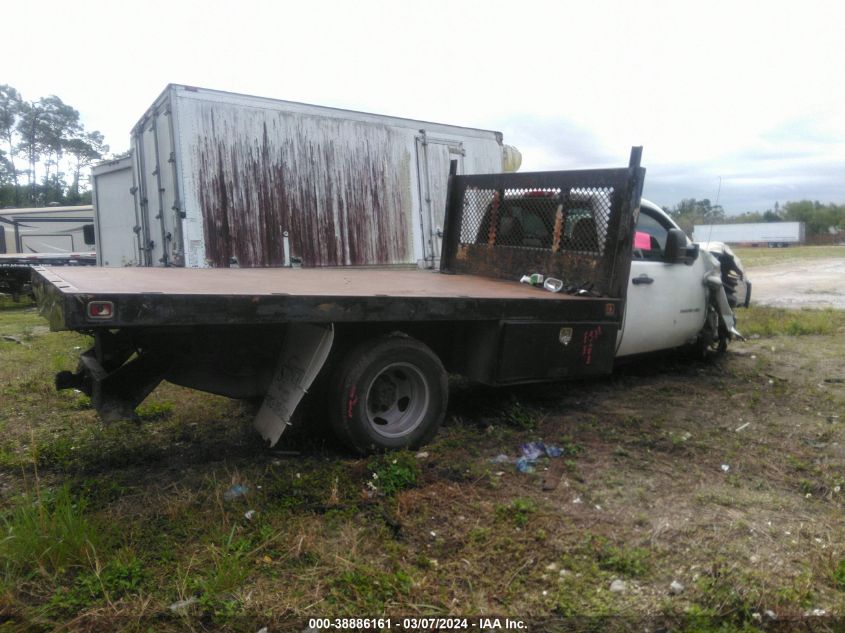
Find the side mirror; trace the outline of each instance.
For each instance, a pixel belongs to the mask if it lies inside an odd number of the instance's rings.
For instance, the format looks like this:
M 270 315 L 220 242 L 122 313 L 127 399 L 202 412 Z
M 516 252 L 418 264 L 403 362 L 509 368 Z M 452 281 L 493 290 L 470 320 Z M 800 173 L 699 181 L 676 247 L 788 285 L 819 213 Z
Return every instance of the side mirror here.
M 699 244 L 688 244 L 687 238 L 684 232 L 680 229 L 670 229 L 667 236 L 665 251 L 665 261 L 668 263 L 683 263 L 690 265 L 698 259 L 699 251 Z

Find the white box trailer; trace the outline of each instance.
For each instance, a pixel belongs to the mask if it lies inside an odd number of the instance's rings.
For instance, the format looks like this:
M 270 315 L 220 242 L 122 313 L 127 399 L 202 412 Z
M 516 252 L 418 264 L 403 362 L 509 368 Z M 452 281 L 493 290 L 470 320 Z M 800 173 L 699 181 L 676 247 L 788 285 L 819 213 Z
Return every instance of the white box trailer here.
M 92 168 L 92 200 L 95 212 L 95 228 L 97 245 L 97 264 L 101 266 L 123 266 L 140 265 L 142 261 L 140 248 L 141 244 L 137 236 L 140 232 L 140 222 L 135 196 L 135 187 L 132 157 L 126 157 L 101 163 Z
M 765 223 L 743 223 L 729 224 L 695 225 L 693 233 L 694 240 L 698 242 L 722 242 L 730 244 L 769 245 L 770 246 L 785 246 L 805 243 L 805 227 L 803 222 L 767 222 Z
M 134 203 L 114 212 L 125 216 L 127 231 L 134 227 L 139 266 L 242 267 L 286 266 L 300 262 L 303 266 L 408 265 L 434 267 L 439 259 L 449 161 L 458 160 L 458 174 L 498 173 L 518 168 L 519 152 L 503 144 L 500 132 L 460 127 L 170 84 L 133 128 L 132 141 Z M 109 256 L 109 265 L 121 265 L 123 258 Z M 98 213 L 112 213 L 105 203 L 98 206 Z M 137 223 L 131 217 L 137 207 Z

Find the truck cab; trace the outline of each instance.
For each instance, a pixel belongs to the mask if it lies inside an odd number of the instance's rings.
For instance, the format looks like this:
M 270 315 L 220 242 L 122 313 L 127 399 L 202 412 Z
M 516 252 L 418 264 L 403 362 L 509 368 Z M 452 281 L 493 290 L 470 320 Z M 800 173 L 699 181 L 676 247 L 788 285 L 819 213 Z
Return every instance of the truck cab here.
M 674 348 L 697 342 L 706 347 L 723 348 L 728 336 L 736 335 L 733 309 L 738 305 L 747 305 L 750 298 L 750 287 L 739 259 L 722 243 L 693 244 L 673 220 L 657 205 L 642 198 L 636 225 L 630 275 L 623 326 L 618 339 L 617 358 Z

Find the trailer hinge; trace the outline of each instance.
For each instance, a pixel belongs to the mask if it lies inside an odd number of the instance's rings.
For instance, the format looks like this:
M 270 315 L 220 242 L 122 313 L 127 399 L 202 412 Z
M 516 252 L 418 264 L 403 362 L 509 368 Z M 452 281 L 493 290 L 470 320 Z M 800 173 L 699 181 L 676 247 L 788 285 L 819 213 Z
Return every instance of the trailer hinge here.
M 139 234 L 140 232 L 142 227 L 139 225 L 135 225 L 132 229 L 135 234 Z
M 165 235 L 165 237 L 167 241 L 171 241 L 172 240 L 172 236 L 171 232 L 167 232 Z
M 138 187 L 136 186 L 134 186 L 129 189 L 130 194 L 134 196 L 137 192 L 138 191 Z
M 151 173 L 151 175 L 156 176 L 159 174 L 159 169 L 157 166 Z
M 175 156 L 175 152 L 171 152 L 168 159 L 168 163 L 175 163 L 176 161 Z

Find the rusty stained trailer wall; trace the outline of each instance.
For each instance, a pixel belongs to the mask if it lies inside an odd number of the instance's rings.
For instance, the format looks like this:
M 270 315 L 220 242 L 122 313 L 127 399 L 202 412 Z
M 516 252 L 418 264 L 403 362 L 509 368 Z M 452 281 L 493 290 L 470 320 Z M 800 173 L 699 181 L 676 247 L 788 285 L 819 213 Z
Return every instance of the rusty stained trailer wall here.
M 179 113 L 183 117 L 187 107 L 198 129 L 197 144 L 189 149 L 190 170 L 196 173 L 195 190 L 186 192 L 186 199 L 195 195 L 201 209 L 206 260 L 214 267 L 226 267 L 234 256 L 240 267 L 277 266 L 284 264 L 283 232 L 288 230 L 291 255 L 309 266 L 413 263 L 411 171 L 412 157 L 401 134 L 387 126 L 255 108 L 233 107 L 225 104 L 185 100 Z

